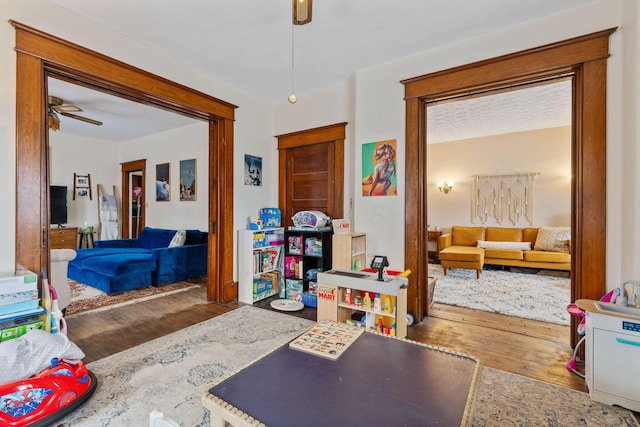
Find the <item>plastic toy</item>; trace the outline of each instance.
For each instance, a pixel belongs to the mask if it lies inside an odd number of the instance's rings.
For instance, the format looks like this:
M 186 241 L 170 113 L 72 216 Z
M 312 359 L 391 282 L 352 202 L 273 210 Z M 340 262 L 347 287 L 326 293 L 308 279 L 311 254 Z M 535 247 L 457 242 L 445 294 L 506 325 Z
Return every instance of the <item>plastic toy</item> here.
M 97 380 L 93 373 L 89 371 L 83 363 L 72 364 L 53 358 L 51 366 L 37 375 L 27 379 L 0 385 L 0 425 L 10 427 L 26 426 L 35 427 L 45 427 L 73 412 L 90 398 L 96 389 Z
M 577 333 L 582 337 L 575 346 L 572 357 L 566 365 L 566 368 L 582 378 L 586 378 L 577 368 L 578 363 L 577 360 L 577 354 L 581 345 L 583 344 L 586 338 L 585 333 L 586 325 L 586 319 L 584 311 L 578 307 L 575 303 L 572 303 L 567 306 L 567 311 L 573 316 L 583 317 L 577 327 Z M 621 289 L 617 287 L 600 298 L 600 301 L 604 302 L 615 303 L 621 294 Z

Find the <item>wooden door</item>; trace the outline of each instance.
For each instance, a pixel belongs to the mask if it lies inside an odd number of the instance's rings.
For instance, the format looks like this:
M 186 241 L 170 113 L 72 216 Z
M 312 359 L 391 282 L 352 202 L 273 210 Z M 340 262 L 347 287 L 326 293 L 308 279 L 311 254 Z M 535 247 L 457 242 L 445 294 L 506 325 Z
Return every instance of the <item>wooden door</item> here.
M 133 195 L 131 189 L 137 185 L 141 186 L 142 192 L 141 201 L 145 201 L 145 185 L 146 159 L 138 160 L 121 163 L 122 189 L 121 187 L 122 213 L 121 217 L 122 225 L 122 238 L 134 238 L 139 236 L 139 233 L 145 225 L 145 210 L 140 210 L 141 215 L 137 217 L 136 210 L 133 206 L 137 201 Z M 133 183 L 138 181 L 138 184 Z
M 292 225 L 291 217 L 296 213 L 303 210 L 315 210 L 323 212 L 332 218 L 343 218 L 344 180 L 344 143 L 346 122 L 341 124 L 333 125 L 278 136 L 279 162 L 279 207 L 281 211 L 285 227 Z

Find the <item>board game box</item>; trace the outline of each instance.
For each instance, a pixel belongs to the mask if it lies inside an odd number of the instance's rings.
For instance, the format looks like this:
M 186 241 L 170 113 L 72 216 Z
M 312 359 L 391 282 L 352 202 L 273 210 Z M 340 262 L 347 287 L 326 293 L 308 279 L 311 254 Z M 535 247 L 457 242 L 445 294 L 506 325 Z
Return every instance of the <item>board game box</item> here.
M 290 348 L 327 358 L 334 360 L 338 359 L 348 348 L 365 330 L 356 326 L 350 326 L 344 323 L 328 320 L 324 320 L 314 326 L 294 340 L 289 343 Z

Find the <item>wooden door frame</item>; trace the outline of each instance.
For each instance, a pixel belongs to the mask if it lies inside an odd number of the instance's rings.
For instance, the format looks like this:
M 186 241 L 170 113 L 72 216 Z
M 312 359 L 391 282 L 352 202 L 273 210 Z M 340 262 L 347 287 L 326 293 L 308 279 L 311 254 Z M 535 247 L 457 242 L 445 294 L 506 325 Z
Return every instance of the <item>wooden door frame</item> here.
M 236 106 L 203 93 L 14 21 L 9 21 L 16 31 L 16 197 L 15 264 L 39 272 L 50 265 L 49 236 L 48 152 L 47 103 L 47 78 L 50 74 L 97 90 L 209 122 L 210 129 L 219 129 L 209 133 L 209 233 L 207 298 L 211 301 L 226 302 L 233 300 L 233 233 L 233 120 Z
M 146 159 L 137 160 L 121 163 L 121 180 L 122 222 L 122 231 L 121 229 L 122 238 L 129 238 L 131 235 L 130 231 L 131 213 L 131 206 L 130 177 L 131 172 L 135 172 L 140 171 L 142 175 L 141 181 L 142 195 L 142 199 L 143 203 L 146 203 L 146 187 L 145 183 L 146 169 Z M 142 229 L 145 224 L 145 215 L 146 209 L 143 209 L 139 228 Z
M 426 103 L 456 97 L 469 93 L 485 91 L 567 75 L 573 75 L 572 192 L 571 210 L 572 250 L 571 301 L 581 298 L 597 299 L 605 293 L 606 285 L 606 65 L 609 54 L 609 36 L 617 29 L 613 28 L 595 33 L 402 81 L 405 86 L 406 124 L 405 267 L 411 269 L 409 293 L 409 308 L 419 321 L 429 314 L 426 299 L 427 265 L 422 255 L 427 253 L 427 155 L 426 144 L 427 114 Z M 571 343 L 575 346 L 575 335 Z M 572 322 L 575 331 L 575 318 Z
M 335 207 L 333 215 L 337 218 L 342 218 L 344 213 L 344 142 L 346 138 L 346 128 L 347 122 L 342 122 L 334 124 L 285 134 L 277 135 L 278 140 L 279 162 L 279 208 L 282 213 L 289 212 L 286 195 L 288 185 L 286 181 L 287 174 L 286 169 L 287 149 L 301 147 L 309 145 L 332 142 L 335 144 L 335 152 L 334 189 L 335 189 L 333 202 Z M 282 221 L 285 225 L 288 218 Z

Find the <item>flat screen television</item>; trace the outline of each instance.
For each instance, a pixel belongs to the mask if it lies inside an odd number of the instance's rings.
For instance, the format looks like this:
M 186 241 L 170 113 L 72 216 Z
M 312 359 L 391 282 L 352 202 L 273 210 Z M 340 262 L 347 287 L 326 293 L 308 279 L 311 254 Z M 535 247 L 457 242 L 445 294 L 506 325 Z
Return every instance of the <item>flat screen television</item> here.
M 67 186 L 50 186 L 50 223 L 53 224 L 62 225 L 67 223 Z

